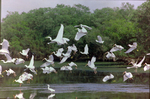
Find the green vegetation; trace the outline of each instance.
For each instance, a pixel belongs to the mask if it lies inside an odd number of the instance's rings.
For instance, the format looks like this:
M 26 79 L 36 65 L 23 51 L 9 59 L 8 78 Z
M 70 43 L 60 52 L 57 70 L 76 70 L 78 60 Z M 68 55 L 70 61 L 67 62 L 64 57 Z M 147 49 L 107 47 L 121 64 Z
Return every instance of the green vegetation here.
M 120 8 L 107 8 L 97 9 L 92 13 L 89 8 L 81 4 L 77 4 L 71 7 L 71 6 L 61 4 L 56 6 L 55 8 L 42 8 L 31 10 L 27 13 L 24 12 L 20 14 L 17 12 L 8 12 L 8 15 L 2 19 L 1 30 L 2 30 L 1 35 L 1 40 L 5 38 L 10 42 L 10 52 L 12 57 L 21 57 L 19 53 L 22 49 L 31 48 L 30 53 L 34 53 L 36 60 L 40 60 L 48 56 L 51 52 L 55 51 L 62 46 L 65 50 L 68 45 L 70 45 L 75 44 L 79 50 L 77 54 L 72 58 L 75 60 L 84 59 L 85 57 L 80 55 L 79 51 L 81 51 L 86 43 L 88 44 L 89 48 L 89 57 L 95 56 L 99 59 L 103 59 L 103 56 L 105 52 L 110 50 L 114 43 L 121 45 L 125 48 L 121 53 L 116 52 L 115 55 L 120 59 L 124 59 L 129 57 L 134 58 L 141 57 L 150 51 L 150 42 L 149 44 L 150 38 L 149 28 L 150 8 L 150 3 L 148 0 L 136 9 L 133 9 L 134 6 L 128 3 L 124 3 Z M 44 38 L 47 36 L 52 36 L 50 37 L 55 38 L 57 34 L 61 24 L 63 24 L 65 28 L 64 31 L 64 37 L 69 38 L 70 40 L 67 45 L 63 45 L 59 46 L 56 43 L 48 45 L 49 39 Z M 77 31 L 74 26 L 80 24 L 85 24 L 93 28 L 89 32 L 88 30 L 88 34 L 78 41 L 76 42 L 74 38 Z M 131 45 L 135 40 L 138 44 L 138 48 L 129 54 L 127 55 L 122 52 L 126 51 L 129 47 L 128 46 L 129 42 Z M 100 35 L 104 41 L 104 44 L 99 44 L 95 42 L 97 35 Z

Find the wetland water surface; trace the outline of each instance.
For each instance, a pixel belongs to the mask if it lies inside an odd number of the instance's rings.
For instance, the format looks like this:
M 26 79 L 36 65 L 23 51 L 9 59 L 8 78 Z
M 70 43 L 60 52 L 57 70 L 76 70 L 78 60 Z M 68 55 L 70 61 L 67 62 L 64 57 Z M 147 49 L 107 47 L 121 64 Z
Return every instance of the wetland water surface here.
M 149 87 L 148 85 L 136 84 L 118 83 L 120 84 L 106 84 L 88 83 L 77 83 L 73 84 L 50 84 L 51 88 L 55 89 L 55 96 L 52 96 L 54 97 L 49 99 L 76 99 L 77 96 L 77 99 L 128 99 L 130 96 L 130 99 L 149 99 Z M 20 94 L 18 93 L 23 93 L 24 98 L 27 99 L 31 99 L 29 98 L 31 94 L 35 93 L 35 97 L 32 99 L 46 99 L 52 95 L 48 90 L 47 88 L 47 84 L 25 84 L 21 87 L 17 87 L 13 86 L 9 87 L 1 87 L 0 90 L 0 98 L 5 98 L 10 97 L 8 98 L 13 98 L 13 95 Z

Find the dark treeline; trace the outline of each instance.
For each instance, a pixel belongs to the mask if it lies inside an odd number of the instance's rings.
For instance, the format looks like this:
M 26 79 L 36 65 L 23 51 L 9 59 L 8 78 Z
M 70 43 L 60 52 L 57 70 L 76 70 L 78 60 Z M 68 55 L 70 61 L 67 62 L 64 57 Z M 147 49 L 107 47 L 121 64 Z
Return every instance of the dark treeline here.
M 1 39 L 5 38 L 9 41 L 10 45 L 9 49 L 12 57 L 22 57 L 19 53 L 22 49 L 30 48 L 30 53 L 34 53 L 36 59 L 42 59 L 50 55 L 53 51 L 57 51 L 59 47 L 63 47 L 66 51 L 67 46 L 74 44 L 78 47 L 78 53 L 72 59 L 81 59 L 85 58 L 84 55 L 80 55 L 79 51 L 83 51 L 85 44 L 88 44 L 89 48 L 89 57 L 95 56 L 99 59 L 103 59 L 104 53 L 110 50 L 114 44 L 122 45 L 125 49 L 120 52 L 118 51 L 114 53 L 118 59 L 124 59 L 127 57 L 135 58 L 139 57 L 143 57 L 146 53 L 150 52 L 150 25 L 149 27 L 150 21 L 150 2 L 146 1 L 140 6 L 136 9 L 132 8 L 135 6 L 128 3 L 123 3 L 121 8 L 117 8 L 119 7 L 113 8 L 108 8 L 97 9 L 91 13 L 89 8 L 81 4 L 77 4 L 71 7 L 71 6 L 61 4 L 56 6 L 55 8 L 42 8 L 31 10 L 27 13 L 24 12 L 20 14 L 17 12 L 8 12 L 8 15 L 2 21 L 2 26 Z M 60 23 L 64 25 L 64 37 L 71 39 L 67 44 L 61 46 L 56 43 L 52 44 L 47 44 L 50 40 L 44 37 L 50 36 L 54 39 L 57 35 L 58 31 L 60 27 Z M 74 26 L 80 24 L 84 24 L 92 27 L 92 30 L 89 30 L 87 35 L 83 37 L 78 41 L 75 41 L 74 39 L 77 32 L 76 28 Z M 128 54 L 123 53 L 129 48 L 128 46 L 129 42 L 131 44 L 136 41 L 138 45 L 137 49 L 132 52 Z M 104 41 L 103 44 L 96 43 L 97 35 L 100 35 Z

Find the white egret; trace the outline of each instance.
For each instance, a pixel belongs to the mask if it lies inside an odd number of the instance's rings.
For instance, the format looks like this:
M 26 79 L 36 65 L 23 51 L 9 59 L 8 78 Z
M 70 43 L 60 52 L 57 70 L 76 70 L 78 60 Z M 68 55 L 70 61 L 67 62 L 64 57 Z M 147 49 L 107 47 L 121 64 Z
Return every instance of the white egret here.
M 123 81 L 126 81 L 128 79 L 133 79 L 133 76 L 131 72 L 126 72 L 126 70 L 123 74 Z
M 106 75 L 103 79 L 102 81 L 105 82 L 109 80 L 109 79 L 113 79 L 114 77 L 114 75 L 112 74 L 108 75 Z
M 52 99 L 53 96 L 54 98 L 55 94 L 52 94 L 48 96 L 48 99 Z
M 46 38 L 50 38 L 51 42 L 48 43 L 48 44 L 57 42 L 58 45 L 67 44 L 67 41 L 71 41 L 67 38 L 63 38 L 63 35 L 64 27 L 62 23 L 61 26 L 59 30 L 56 38 L 52 40 L 52 38 L 50 36 Z
M 128 45 L 130 48 L 124 53 L 129 53 L 133 51 L 133 50 L 137 48 L 137 42 L 133 42 L 133 45 L 129 44 Z
M 95 66 L 94 62 L 96 61 L 96 57 L 93 56 L 91 59 L 92 60 L 87 62 L 89 63 L 85 65 L 87 66 L 88 65 L 92 70 L 93 68 L 95 75 L 97 73 L 96 69 L 98 68 L 96 67 Z
M 57 72 L 53 67 L 46 67 L 44 68 L 40 68 L 42 69 L 44 74 L 47 73 L 48 74 L 52 72 L 58 73 Z
M 84 52 L 79 52 L 82 54 L 87 54 L 85 55 L 89 54 L 88 50 L 89 50 L 87 43 L 84 48 Z
M 57 53 L 53 52 L 55 56 L 56 55 L 58 57 L 62 58 L 62 52 L 65 50 L 63 48 L 59 48 L 61 49 L 57 49 L 59 50 L 55 52 Z
M 6 61 L 4 60 L 0 60 L 4 63 L 15 63 L 16 58 L 11 58 L 9 54 L 5 54 L 5 56 L 7 60 Z
M 49 59 L 44 58 L 43 60 L 46 60 L 46 63 L 42 64 L 40 67 L 45 67 L 47 64 L 47 66 L 51 64 L 54 66 L 54 59 L 53 55 L 49 55 Z
M 47 83 L 48 89 L 52 94 L 53 92 L 54 94 L 55 90 L 49 87 L 51 86 L 48 84 Z
M 23 74 L 19 76 L 19 79 L 23 80 L 21 81 L 26 81 L 27 79 L 27 83 L 30 83 L 30 79 L 33 80 L 33 75 L 29 73 L 25 72 Z
M 5 75 L 10 76 L 8 75 L 13 74 L 15 77 L 16 75 L 15 71 L 10 68 L 8 69 L 10 70 L 5 70 L 4 72 L 8 73 Z
M 74 51 L 74 55 L 75 55 L 77 51 L 78 51 L 76 46 L 75 45 L 74 43 L 72 46 L 72 50 Z
M 146 71 L 150 69 L 150 64 L 145 63 L 145 65 L 143 69 L 145 70 L 143 71 Z
M 104 40 L 103 42 L 101 36 L 98 35 L 97 38 L 98 40 L 95 41 L 99 43 L 104 43 Z
M 30 48 L 25 49 L 27 50 L 21 50 L 23 51 L 19 53 L 22 55 L 27 57 L 25 58 L 28 58 L 28 53 L 30 49 Z
M 127 69 L 134 68 L 136 68 L 136 72 L 137 72 L 137 68 L 141 67 L 144 60 L 145 60 L 145 55 L 142 60 L 138 63 L 138 62 L 137 60 L 134 64 L 134 62 L 129 62 L 134 66 L 128 67 L 127 68 Z
M 83 27 L 82 29 L 77 28 L 78 31 L 75 36 L 75 40 L 77 41 L 82 37 L 87 34 L 87 30 Z
M 35 70 L 33 69 L 35 69 L 34 62 L 34 55 L 32 55 L 32 57 L 28 66 L 26 64 L 25 67 L 35 74 L 37 74 Z
M 114 44 L 112 50 L 111 48 L 110 52 L 120 51 L 125 48 L 120 45 Z
M 1 46 L 2 44 L 2 48 L 0 50 L 0 54 L 5 55 L 5 54 L 9 54 L 8 46 L 9 47 L 10 46 L 8 41 L 5 39 L 4 38 L 2 43 L 0 43 Z
M 21 58 L 16 58 L 15 62 L 13 62 L 17 65 L 25 62 L 25 60 Z
M 15 79 L 14 81 L 19 83 L 20 84 L 20 88 L 23 82 L 21 79 L 16 79 L 18 80 Z
M 0 64 L 0 74 L 3 78 L 2 71 L 2 66 Z
M 115 59 L 116 57 L 114 53 L 112 52 L 105 52 L 107 53 L 106 57 L 107 59 L 111 59 L 112 57 L 113 61 L 117 61 Z
M 62 70 L 67 71 L 71 71 L 69 72 L 71 73 L 73 69 L 72 68 L 71 66 L 63 66 L 59 69 Z
M 67 64 L 72 67 L 73 66 L 75 66 L 77 70 L 77 64 L 73 63 L 75 62 L 71 62 Z
M 80 24 L 81 25 L 77 25 L 73 27 L 79 27 L 80 26 L 81 28 L 85 27 L 83 28 L 88 28 L 90 31 L 92 28 L 86 25 Z

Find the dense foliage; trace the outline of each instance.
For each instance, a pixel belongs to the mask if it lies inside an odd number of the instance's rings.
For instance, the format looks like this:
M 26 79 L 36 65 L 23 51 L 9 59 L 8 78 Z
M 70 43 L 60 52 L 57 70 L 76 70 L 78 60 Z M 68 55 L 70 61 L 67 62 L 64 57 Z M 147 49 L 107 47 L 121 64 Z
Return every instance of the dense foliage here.
M 24 12 L 20 14 L 17 12 L 8 12 L 8 15 L 2 21 L 2 32 L 1 36 L 9 41 L 11 46 L 10 47 L 11 57 L 20 57 L 18 51 L 19 53 L 22 49 L 31 48 L 30 53 L 34 53 L 36 59 L 41 59 L 45 57 L 54 51 L 57 51 L 58 48 L 62 47 L 66 50 L 67 46 L 74 44 L 78 47 L 78 52 L 74 58 L 77 59 L 84 58 L 84 55 L 80 55 L 79 51 L 83 51 L 85 44 L 88 44 L 89 48 L 89 57 L 95 56 L 100 59 L 102 59 L 105 53 L 110 50 L 115 43 L 121 45 L 125 48 L 122 52 L 115 52 L 116 56 L 122 59 L 126 57 L 139 57 L 146 54 L 146 53 L 150 52 L 150 29 L 149 25 L 150 21 L 150 2 L 145 2 L 140 6 L 136 9 L 133 9 L 134 6 L 128 3 L 123 3 L 121 8 L 109 8 L 97 9 L 92 13 L 89 8 L 83 5 L 79 4 L 73 6 L 63 5 L 64 4 L 58 5 L 54 8 L 41 8 L 32 10 L 27 13 Z M 67 45 L 57 45 L 56 43 L 48 45 L 49 39 L 44 38 L 47 36 L 52 36 L 50 37 L 55 38 L 57 34 L 60 27 L 60 23 L 64 25 L 64 37 L 69 38 L 70 40 Z M 84 24 L 92 27 L 92 30 L 89 30 L 87 35 L 83 37 L 78 41 L 75 41 L 74 38 L 77 32 L 76 28 L 74 26 L 80 24 Z M 129 48 L 128 46 L 129 42 L 131 45 L 135 40 L 138 44 L 138 48 L 129 54 L 123 53 Z M 102 44 L 96 43 L 97 35 L 100 35 L 105 42 Z

